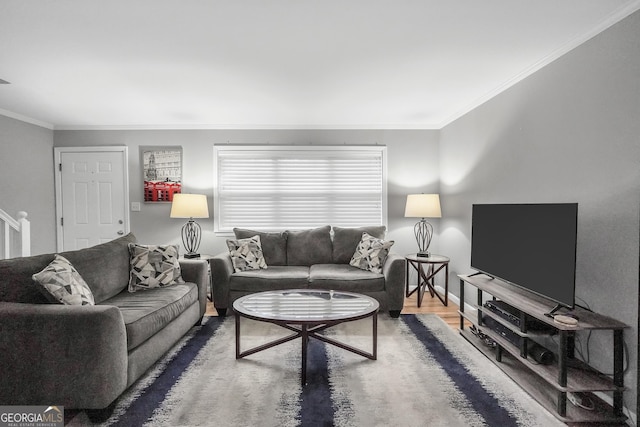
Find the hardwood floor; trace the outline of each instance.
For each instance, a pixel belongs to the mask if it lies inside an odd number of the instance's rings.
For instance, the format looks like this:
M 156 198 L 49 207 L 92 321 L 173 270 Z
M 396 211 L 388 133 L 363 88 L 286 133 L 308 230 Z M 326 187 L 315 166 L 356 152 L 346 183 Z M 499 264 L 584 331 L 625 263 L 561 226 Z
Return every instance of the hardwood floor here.
M 410 297 L 405 299 L 404 307 L 402 311 L 403 314 L 433 313 L 439 316 L 454 329 L 458 329 L 459 325 L 458 306 L 449 300 L 448 306 L 444 306 L 437 298 L 432 298 L 428 293 L 424 297 L 420 308 L 417 307 L 417 295 L 415 294 Z M 217 314 L 212 302 L 208 301 L 205 315 L 210 316 L 216 316 Z
M 437 315 L 443 319 L 448 325 L 455 329 L 459 329 L 459 318 L 458 311 L 459 307 L 450 300 L 448 302 L 448 306 L 444 306 L 440 300 L 435 297 L 433 298 L 427 293 L 423 298 L 421 307 L 417 307 L 417 295 L 415 294 L 408 298 L 405 298 L 404 306 L 402 312 L 404 314 L 432 313 Z

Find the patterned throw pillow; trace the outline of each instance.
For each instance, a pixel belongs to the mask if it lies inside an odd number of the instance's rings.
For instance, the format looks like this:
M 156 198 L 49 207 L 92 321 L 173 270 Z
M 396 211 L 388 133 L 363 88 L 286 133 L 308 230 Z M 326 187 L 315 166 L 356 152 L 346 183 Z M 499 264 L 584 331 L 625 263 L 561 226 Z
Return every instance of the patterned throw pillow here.
M 166 287 L 178 283 L 184 283 L 181 273 L 180 265 L 178 260 L 179 254 L 177 245 L 141 245 L 133 243 L 129 243 L 130 261 L 130 277 L 128 290 L 131 292 L 155 288 Z
M 390 250 L 395 241 L 386 241 L 372 236 L 363 231 L 361 240 L 358 245 L 354 254 L 350 261 L 349 265 L 376 273 L 382 273 L 382 268 Z
M 54 260 L 40 272 L 33 275 L 32 277 L 42 292 L 50 301 L 68 305 L 95 305 L 93 293 L 84 280 L 70 262 L 62 256 L 56 254 Z
M 226 241 L 231 257 L 235 272 L 239 272 L 249 270 L 266 269 L 267 265 L 263 253 L 259 234 L 249 238 L 233 240 L 230 239 Z

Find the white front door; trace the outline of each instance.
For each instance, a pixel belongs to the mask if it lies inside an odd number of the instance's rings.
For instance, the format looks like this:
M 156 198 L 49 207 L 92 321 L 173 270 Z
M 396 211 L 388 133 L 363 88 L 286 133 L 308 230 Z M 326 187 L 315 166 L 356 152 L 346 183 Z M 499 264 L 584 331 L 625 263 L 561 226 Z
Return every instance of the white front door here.
M 109 241 L 128 233 L 130 228 L 128 210 L 128 188 L 127 147 L 56 147 L 55 151 L 56 171 L 57 232 L 58 252 L 85 248 Z

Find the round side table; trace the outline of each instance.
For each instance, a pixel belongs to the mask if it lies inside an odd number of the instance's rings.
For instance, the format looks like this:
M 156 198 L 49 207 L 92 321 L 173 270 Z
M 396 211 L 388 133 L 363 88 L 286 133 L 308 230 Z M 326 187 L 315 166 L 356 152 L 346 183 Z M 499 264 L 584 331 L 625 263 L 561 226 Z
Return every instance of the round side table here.
M 417 306 L 421 307 L 422 302 L 424 295 L 428 289 L 432 299 L 435 295 L 445 306 L 448 306 L 448 290 L 449 268 L 449 258 L 441 255 L 431 254 L 427 257 L 418 256 L 414 254 L 404 256 L 407 261 L 406 270 L 406 296 L 407 298 L 417 291 L 418 295 Z M 445 277 L 444 279 L 445 285 L 444 297 L 435 290 L 435 278 L 437 274 L 444 270 Z M 417 280 L 418 286 L 410 291 L 409 288 L 409 277 L 410 267 L 416 270 L 418 274 Z

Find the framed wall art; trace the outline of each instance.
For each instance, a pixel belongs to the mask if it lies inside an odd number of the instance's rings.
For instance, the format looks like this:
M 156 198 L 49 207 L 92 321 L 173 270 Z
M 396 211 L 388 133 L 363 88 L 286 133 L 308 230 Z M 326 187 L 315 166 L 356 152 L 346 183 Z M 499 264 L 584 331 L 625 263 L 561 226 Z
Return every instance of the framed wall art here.
M 144 186 L 143 190 L 145 203 L 167 203 L 172 202 L 174 194 L 181 193 L 182 179 L 182 146 L 144 146 L 140 147 L 141 153 L 143 180 Z

